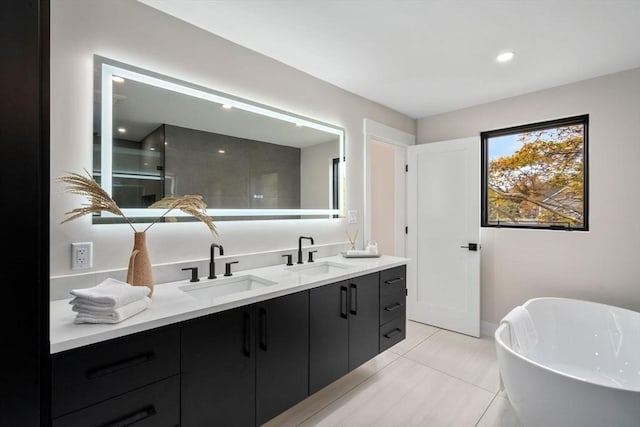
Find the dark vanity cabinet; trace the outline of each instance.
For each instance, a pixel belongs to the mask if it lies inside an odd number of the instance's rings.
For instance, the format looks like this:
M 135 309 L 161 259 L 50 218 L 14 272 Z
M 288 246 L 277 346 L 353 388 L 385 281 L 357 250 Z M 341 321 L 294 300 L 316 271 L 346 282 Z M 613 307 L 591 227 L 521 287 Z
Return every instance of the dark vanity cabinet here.
M 388 269 L 380 272 L 380 353 L 406 338 L 406 297 L 407 293 L 406 284 L 406 266 L 404 265 Z
M 182 426 L 253 426 L 255 421 L 255 322 L 254 306 L 250 305 L 193 319 L 182 323 L 181 392 Z
M 121 426 L 133 424 L 141 426 L 176 426 L 180 424 L 180 329 L 178 324 L 94 344 L 54 354 L 52 358 L 52 426 L 59 427 Z
M 312 394 L 378 354 L 379 348 L 379 272 L 370 274 L 320 287 L 310 290 L 309 363 L 309 392 Z
M 182 323 L 182 359 L 181 363 L 182 383 L 182 426 L 250 426 L 262 424 L 308 396 L 308 291 L 303 291 L 243 307 L 209 315 Z
M 122 337 L 61 352 L 52 355 L 52 410 L 54 427 L 124 426 L 128 425 L 161 427 L 248 426 L 261 425 L 385 350 L 405 337 L 406 297 L 405 265 L 298 292 Z
M 304 399 L 308 396 L 309 354 L 309 291 L 304 291 L 255 304 L 257 345 L 256 352 L 256 425 L 260 425 Z

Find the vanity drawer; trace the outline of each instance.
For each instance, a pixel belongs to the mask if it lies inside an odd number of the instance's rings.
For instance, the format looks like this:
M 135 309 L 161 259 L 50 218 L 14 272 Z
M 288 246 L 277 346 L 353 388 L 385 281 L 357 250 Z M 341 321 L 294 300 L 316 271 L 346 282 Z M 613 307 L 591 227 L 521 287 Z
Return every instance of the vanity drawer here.
M 403 293 L 402 297 L 392 301 L 384 305 L 381 302 L 380 311 L 380 325 L 383 325 L 388 322 L 396 318 L 400 317 L 405 318 L 406 314 L 406 301 Z
M 54 418 L 77 410 L 126 392 L 179 373 L 180 338 L 179 325 L 172 325 L 74 349 L 52 355 L 52 414 Z
M 52 427 L 116 427 L 133 425 L 141 427 L 172 427 L 180 425 L 180 385 L 179 376 L 176 375 L 166 379 L 118 396 L 80 410 L 53 420 Z
M 406 338 L 406 320 L 404 316 L 402 316 L 391 321 L 381 326 L 380 327 L 380 352 L 382 352 Z
M 386 270 L 380 272 L 380 296 L 381 306 L 392 302 L 402 296 L 403 300 L 406 295 L 406 266 L 403 265 Z

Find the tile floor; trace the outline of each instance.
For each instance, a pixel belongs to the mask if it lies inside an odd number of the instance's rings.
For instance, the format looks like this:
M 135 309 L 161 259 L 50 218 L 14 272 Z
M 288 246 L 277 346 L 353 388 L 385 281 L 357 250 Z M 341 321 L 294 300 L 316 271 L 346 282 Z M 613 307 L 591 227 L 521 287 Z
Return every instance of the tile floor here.
M 408 320 L 406 339 L 268 422 L 264 427 L 287 426 L 401 427 L 408 426 L 433 427 L 447 426 L 458 427 L 522 427 L 505 395 L 499 391 L 499 375 L 493 339 L 488 337 L 474 338 Z

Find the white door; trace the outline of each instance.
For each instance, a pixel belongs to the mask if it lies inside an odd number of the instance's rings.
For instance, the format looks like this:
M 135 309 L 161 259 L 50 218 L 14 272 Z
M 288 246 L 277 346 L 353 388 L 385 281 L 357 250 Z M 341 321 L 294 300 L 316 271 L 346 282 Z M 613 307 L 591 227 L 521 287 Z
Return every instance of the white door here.
M 407 198 L 407 218 L 408 222 L 407 255 L 411 260 L 407 274 L 408 284 L 407 317 L 412 320 L 477 337 L 480 333 L 480 241 L 480 142 L 478 137 L 424 144 L 408 147 Z

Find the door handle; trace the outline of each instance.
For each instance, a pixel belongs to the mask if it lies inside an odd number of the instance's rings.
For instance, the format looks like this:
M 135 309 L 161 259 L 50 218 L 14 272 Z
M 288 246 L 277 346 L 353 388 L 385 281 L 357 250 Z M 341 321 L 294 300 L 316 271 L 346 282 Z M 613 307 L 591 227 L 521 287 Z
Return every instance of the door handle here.
M 461 248 L 465 248 L 469 250 L 470 251 L 478 251 L 476 250 L 480 249 L 480 245 L 476 243 L 468 243 L 468 245 L 464 246 L 460 246 Z

